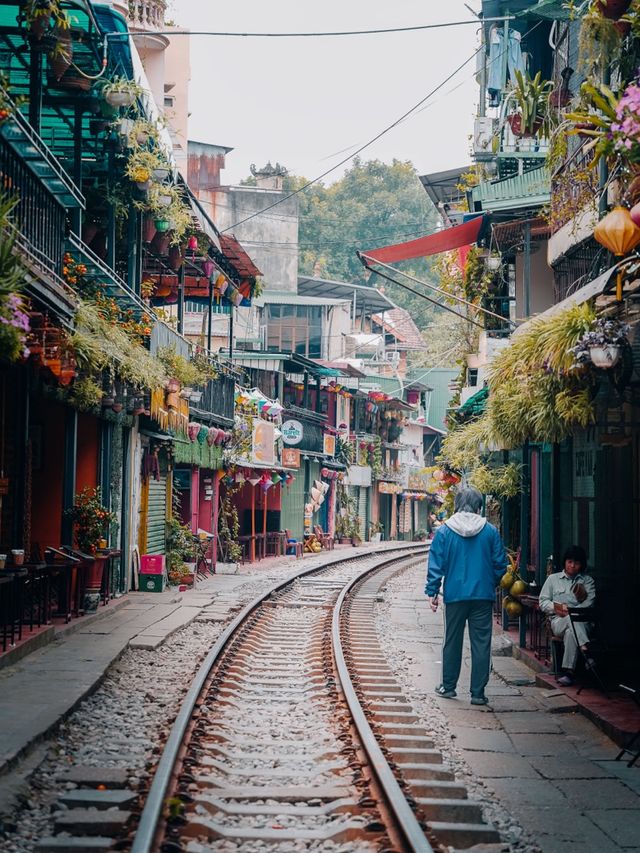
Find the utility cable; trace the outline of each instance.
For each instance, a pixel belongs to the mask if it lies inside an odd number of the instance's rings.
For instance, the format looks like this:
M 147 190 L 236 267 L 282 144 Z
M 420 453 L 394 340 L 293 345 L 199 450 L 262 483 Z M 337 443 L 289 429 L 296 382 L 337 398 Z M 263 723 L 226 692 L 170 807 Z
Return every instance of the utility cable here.
M 468 307 L 481 312 L 484 314 L 507 322 L 515 328 L 516 324 L 501 315 L 476 305 L 469 301 L 452 293 L 450 293 L 430 283 L 417 278 L 410 274 L 384 263 L 369 256 L 365 253 L 357 252 L 357 255 L 363 264 L 367 269 L 371 269 L 368 263 L 365 263 L 364 259 L 400 275 L 401 275 L 416 283 L 420 284 L 438 293 L 448 299 L 452 299 Z M 382 274 L 377 270 L 370 270 L 378 275 Z M 420 295 L 425 296 L 417 291 L 413 291 Z M 436 303 L 444 307 L 441 303 Z
M 398 125 L 419 108 L 447 83 L 463 68 L 473 60 L 482 48 L 480 47 L 457 67 L 437 86 L 397 119 L 361 146 L 352 154 L 344 158 L 315 178 L 305 183 L 301 187 L 257 212 L 240 220 L 221 232 L 225 233 L 281 204 L 304 191 L 321 180 L 341 166 L 352 160 L 356 156 Z
M 469 20 L 453 21 L 403 27 L 394 27 L 364 30 L 337 31 L 277 32 L 243 32 L 221 31 L 196 31 L 171 29 L 167 30 L 146 30 L 135 32 L 112 32 L 105 34 L 109 38 L 146 37 L 150 35 L 177 36 L 183 35 L 192 36 L 198 36 L 252 38 L 304 38 L 335 37 L 384 34 L 420 31 L 479 24 L 479 18 Z M 513 16 L 502 16 L 482 19 L 486 23 L 513 20 Z

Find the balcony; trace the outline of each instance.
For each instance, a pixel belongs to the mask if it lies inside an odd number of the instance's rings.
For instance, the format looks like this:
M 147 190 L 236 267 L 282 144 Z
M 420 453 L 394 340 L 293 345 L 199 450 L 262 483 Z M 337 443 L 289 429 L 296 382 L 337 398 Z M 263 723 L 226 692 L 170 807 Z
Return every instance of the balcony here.
M 87 268 L 87 279 L 100 287 L 108 298 L 113 298 L 118 304 L 120 308 L 126 311 L 131 310 L 137 318 L 152 313 L 149 308 L 119 275 L 104 263 L 87 245 L 74 234 L 70 234 L 67 238 L 65 250 L 71 254 L 75 260 L 84 264 Z
M 583 143 L 552 176 L 551 192 L 550 222 L 552 235 L 549 242 L 548 259 L 550 265 L 554 265 L 564 255 L 591 237 L 599 217 L 597 200 L 599 193 L 599 179 L 598 170 L 590 167 L 593 157 L 593 150 Z
M 551 183 L 550 172 L 546 166 L 538 166 L 515 176 L 492 181 L 485 181 L 471 189 L 471 211 L 478 212 L 485 210 L 492 211 L 525 209 L 530 208 L 539 208 L 549 203 L 550 199 Z
M 210 381 L 204 389 L 202 396 L 198 403 L 190 403 L 190 411 L 197 420 L 213 423 L 225 428 L 232 428 L 234 424 L 234 413 L 235 381 L 232 374 L 224 372 L 216 379 Z

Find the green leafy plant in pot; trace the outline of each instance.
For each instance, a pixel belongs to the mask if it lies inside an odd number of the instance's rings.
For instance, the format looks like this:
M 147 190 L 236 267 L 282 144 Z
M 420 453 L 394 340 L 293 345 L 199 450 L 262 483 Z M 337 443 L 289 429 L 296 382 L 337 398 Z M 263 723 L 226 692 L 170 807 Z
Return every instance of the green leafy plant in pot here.
M 506 117 L 514 135 L 521 137 L 531 137 L 541 134 L 545 139 L 550 135 L 552 118 L 549 109 L 549 96 L 553 88 L 553 81 L 543 80 L 540 71 L 532 78 L 516 70 L 515 75 L 516 81 L 511 91 L 511 96 L 515 102 L 517 110 Z

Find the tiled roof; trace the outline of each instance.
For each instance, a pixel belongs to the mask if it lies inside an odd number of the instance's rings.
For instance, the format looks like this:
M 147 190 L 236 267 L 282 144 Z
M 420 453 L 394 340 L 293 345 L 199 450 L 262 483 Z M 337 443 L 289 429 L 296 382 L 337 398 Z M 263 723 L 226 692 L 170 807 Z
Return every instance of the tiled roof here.
M 425 343 L 419 330 L 408 311 L 402 308 L 395 308 L 380 314 L 374 315 L 372 319 L 384 328 L 386 332 L 394 335 L 398 341 L 399 349 L 406 350 L 421 350 L 425 349 Z

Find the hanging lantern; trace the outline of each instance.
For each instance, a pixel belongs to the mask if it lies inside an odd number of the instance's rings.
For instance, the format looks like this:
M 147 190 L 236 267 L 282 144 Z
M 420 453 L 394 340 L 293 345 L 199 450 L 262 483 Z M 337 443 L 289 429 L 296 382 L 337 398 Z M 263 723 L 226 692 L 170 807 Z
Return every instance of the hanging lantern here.
M 255 487 L 261 481 L 259 477 L 252 477 L 248 479 L 248 481 L 251 485 Z
M 205 260 L 202 265 L 204 274 L 208 279 L 212 278 L 215 267 L 213 261 L 209 260 Z
M 213 428 L 209 428 L 207 438 L 207 443 L 209 446 L 213 446 L 218 432 L 217 428 L 211 427 Z
M 276 472 L 274 471 L 271 476 L 271 481 L 274 486 L 280 482 L 280 475 Z
M 594 238 L 618 258 L 622 258 L 631 252 L 640 242 L 640 228 L 632 220 L 629 210 L 621 206 L 617 206 L 604 217 L 596 226 L 594 230 Z M 619 269 L 617 274 L 616 291 L 616 298 L 617 302 L 622 302 L 622 284 L 623 272 Z
M 187 429 L 189 438 L 193 443 L 197 440 L 200 429 L 200 424 L 196 422 L 189 423 Z
M 188 240 L 188 249 L 190 250 L 194 250 L 194 251 L 198 249 L 198 240 L 196 236 L 195 235 L 191 235 Z

